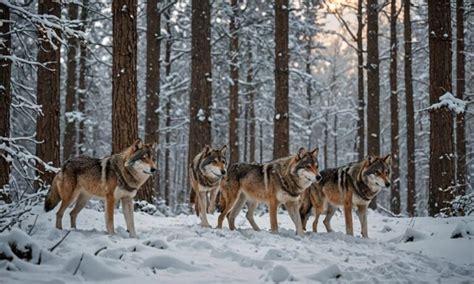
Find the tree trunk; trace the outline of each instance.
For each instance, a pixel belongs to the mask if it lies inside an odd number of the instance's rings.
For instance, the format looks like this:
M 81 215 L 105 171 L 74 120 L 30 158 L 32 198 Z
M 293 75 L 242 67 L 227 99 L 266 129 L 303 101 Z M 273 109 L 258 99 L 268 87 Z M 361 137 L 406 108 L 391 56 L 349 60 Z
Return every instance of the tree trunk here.
M 148 0 L 146 11 L 147 15 L 146 48 L 146 104 L 145 131 L 145 143 L 159 143 L 159 114 L 157 111 L 159 107 L 160 77 L 160 15 L 158 5 L 159 0 Z M 137 195 L 138 199 L 152 202 L 154 193 L 159 193 L 159 169 L 156 175 L 150 178 L 143 186 Z M 158 162 L 159 157 L 158 150 L 156 158 Z
M 391 120 L 391 150 L 392 158 L 391 191 L 390 208 L 393 213 L 400 214 L 400 193 L 399 170 L 399 141 L 398 100 L 397 75 L 397 53 L 398 49 L 397 44 L 397 18 L 398 14 L 397 11 L 396 0 L 391 0 L 390 31 L 390 89 L 391 93 L 390 98 Z
M 457 98 L 463 100 L 465 91 L 465 68 L 464 33 L 464 14 L 463 0 L 456 0 L 456 32 L 457 36 L 456 65 L 456 78 L 457 82 L 456 87 L 456 92 Z M 459 185 L 457 189 L 456 195 L 464 195 L 467 189 L 466 168 L 466 147 L 465 124 L 465 113 L 457 114 L 456 121 L 456 141 L 457 163 L 456 170 L 457 168 L 457 177 L 456 183 Z
M 0 45 L 0 54 L 2 58 L 0 58 L 0 64 L 2 68 L 0 70 L 0 137 L 10 138 L 10 108 L 12 99 L 10 82 L 11 78 L 11 61 L 3 58 L 3 56 L 9 56 L 11 47 L 10 24 L 9 25 L 10 17 L 10 11 L 7 5 L 3 4 L 0 4 L 0 20 L 2 23 L 0 26 L 0 38 L 2 42 Z M 0 190 L 9 185 L 10 167 L 10 163 L 3 157 L 7 156 L 6 152 L 0 150 Z M 7 192 L 0 193 L 0 201 L 7 201 L 10 199 Z M 5 143 L 8 147 L 8 142 L 4 141 L 0 141 L 1 143 Z
M 239 162 L 239 138 L 238 131 L 239 125 L 238 121 L 239 115 L 239 100 L 238 96 L 239 86 L 239 66 L 238 68 L 239 59 L 238 18 L 236 22 L 236 19 L 239 8 L 237 0 L 231 0 L 232 13 L 230 17 L 230 21 L 229 30 L 231 38 L 230 39 L 230 74 L 231 84 L 229 88 L 230 92 L 229 97 L 229 146 L 230 154 L 229 165 Z
M 137 27 L 137 0 L 114 0 L 112 5 L 113 23 L 113 38 L 112 101 L 112 149 L 113 153 L 118 153 L 131 145 L 138 136 L 137 99 Z
M 273 155 L 274 159 L 287 156 L 289 155 L 289 105 L 288 90 L 289 68 L 288 63 L 289 59 L 288 36 L 289 7 L 288 0 L 276 0 L 275 5 L 275 105 L 274 128 Z
M 368 99 L 368 103 L 367 107 L 368 111 L 368 136 L 367 140 L 368 146 L 368 154 L 374 156 L 380 156 L 380 129 L 379 96 L 380 92 L 379 81 L 379 61 L 378 38 L 378 10 L 379 8 L 377 0 L 367 0 L 367 79 Z M 374 209 L 377 207 L 376 198 L 374 198 L 370 204 L 370 208 Z
M 446 107 L 430 110 L 430 166 L 429 199 L 429 215 L 433 216 L 441 212 L 453 198 L 453 192 L 452 187 L 454 183 L 455 161 L 453 158 L 454 151 L 453 144 L 453 118 L 450 110 Z M 452 77 L 451 26 L 451 9 L 449 0 L 430 0 L 428 7 L 429 30 L 430 68 L 430 103 L 431 105 L 439 102 L 439 98 L 447 92 L 452 92 Z
M 411 6 L 411 0 L 404 0 L 404 39 L 405 43 L 404 47 L 405 53 L 404 63 L 405 83 L 406 108 L 407 142 L 407 212 L 409 216 L 415 216 L 416 194 L 416 186 L 415 151 L 415 121 L 413 91 L 412 66 L 412 36 L 410 12 Z
M 87 42 L 81 42 L 80 48 L 79 71 L 79 81 L 78 100 L 78 106 L 77 108 L 79 113 L 81 113 L 81 118 L 79 122 L 78 130 L 79 134 L 78 145 L 78 154 L 80 155 L 85 152 L 85 127 L 84 123 L 85 117 L 86 87 L 87 59 Z M 88 17 L 88 10 L 89 0 L 83 0 L 83 6 L 81 9 L 81 20 L 82 26 L 81 30 L 85 33 L 86 27 L 86 21 Z
M 166 117 L 165 126 L 167 130 L 165 136 L 165 183 L 164 181 L 165 189 L 165 195 L 166 205 L 171 206 L 170 185 L 170 178 L 171 180 L 170 172 L 170 168 L 169 161 L 171 156 L 169 147 L 170 147 L 170 133 L 169 129 L 171 125 L 171 98 L 169 95 L 166 99 L 166 107 L 165 105 Z M 165 74 L 166 78 L 169 78 L 171 71 L 171 50 L 172 44 L 171 27 L 169 22 L 170 20 L 170 13 L 168 9 L 165 13 L 166 25 L 166 31 L 167 35 L 165 47 Z
M 247 79 L 249 99 L 249 104 L 248 108 L 249 116 L 249 161 L 251 163 L 256 162 L 256 128 L 255 105 L 255 89 L 253 85 L 253 74 L 252 51 L 249 45 L 249 51 L 248 56 L 249 66 L 247 72 Z
M 326 110 L 324 117 L 325 117 L 324 124 L 324 132 L 323 130 L 324 138 L 324 144 L 323 149 L 324 157 L 323 162 L 324 160 L 324 168 L 329 168 L 328 159 L 328 152 L 329 134 L 329 122 L 328 111 Z
M 75 120 L 75 116 L 72 116 L 75 109 L 76 101 L 76 72 L 77 64 L 76 57 L 78 45 L 78 41 L 76 37 L 73 36 L 68 38 L 67 68 L 66 94 L 65 105 L 65 129 L 63 135 L 63 162 L 75 155 L 76 133 Z M 78 4 L 71 2 L 69 5 L 69 20 L 78 20 Z
M 38 35 L 39 45 L 37 57 L 37 61 L 43 65 L 38 67 L 37 76 L 37 104 L 42 106 L 42 114 L 38 115 L 36 128 L 37 132 L 37 140 L 41 142 L 36 147 L 36 155 L 45 162 L 57 167 L 60 167 L 60 125 L 59 121 L 60 113 L 60 43 L 58 39 L 53 38 L 51 43 L 48 38 L 47 32 L 44 28 L 39 27 Z M 61 16 L 61 6 L 59 2 L 53 1 L 39 1 L 38 8 L 38 14 L 44 14 L 60 18 Z M 54 176 L 54 172 L 46 171 L 42 164 L 38 164 L 37 167 L 39 171 L 40 180 L 37 186 L 42 187 L 51 183 Z M 56 34 L 60 35 L 60 29 L 55 29 Z
M 334 116 L 333 126 L 334 126 L 333 130 L 334 136 L 334 167 L 337 168 L 338 166 L 338 142 L 337 137 L 338 139 L 337 133 L 338 121 L 338 117 L 337 112 Z
M 189 145 L 188 162 L 190 163 L 206 144 L 211 144 L 211 118 L 212 92 L 212 81 L 211 49 L 210 41 L 211 37 L 210 28 L 210 7 L 209 0 L 192 0 L 192 28 L 191 73 L 190 115 L 189 136 Z M 190 199 L 193 204 L 194 201 L 194 191 L 190 190 L 191 194 Z
M 365 153 L 365 114 L 364 109 L 365 105 L 364 98 L 364 69 L 363 46 L 363 39 L 362 34 L 364 25 L 363 20 L 363 0 L 358 0 L 357 17 L 358 21 L 357 40 L 358 73 L 358 114 L 357 129 L 358 145 L 357 149 L 358 153 L 358 159 L 363 161 Z

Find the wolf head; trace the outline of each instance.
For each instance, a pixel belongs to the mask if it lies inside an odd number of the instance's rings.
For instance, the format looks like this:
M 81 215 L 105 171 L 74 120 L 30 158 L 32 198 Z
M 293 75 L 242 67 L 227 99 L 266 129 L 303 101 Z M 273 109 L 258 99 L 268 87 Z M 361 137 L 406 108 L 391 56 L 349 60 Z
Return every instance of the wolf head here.
M 145 144 L 138 138 L 127 150 L 126 166 L 130 167 L 139 172 L 142 172 L 149 175 L 152 175 L 156 173 L 157 169 L 156 153 L 157 145 L 156 143 L 150 144 Z
M 202 154 L 201 163 L 200 161 L 199 167 L 203 173 L 205 175 L 211 178 L 220 178 L 226 174 L 226 152 L 227 146 L 225 145 L 218 149 L 211 148 L 209 145 L 206 145 L 201 152 Z
M 384 157 L 374 157 L 370 156 L 363 161 L 362 174 L 362 178 L 363 180 L 373 192 L 377 192 L 385 188 L 389 188 L 391 185 L 391 154 L 389 154 Z
M 292 174 L 296 176 L 301 180 L 300 184 L 304 187 L 308 187 L 314 182 L 319 182 L 322 178 L 319 172 L 319 165 L 317 157 L 319 151 L 318 147 L 310 151 L 306 151 L 306 150 L 303 146 L 294 157 L 294 162 L 291 170 Z

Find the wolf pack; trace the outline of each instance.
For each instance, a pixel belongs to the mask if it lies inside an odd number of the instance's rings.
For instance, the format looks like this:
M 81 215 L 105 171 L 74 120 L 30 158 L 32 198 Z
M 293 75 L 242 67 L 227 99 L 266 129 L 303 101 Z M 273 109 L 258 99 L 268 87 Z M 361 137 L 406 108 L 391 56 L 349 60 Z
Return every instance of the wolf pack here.
M 303 147 L 291 155 L 263 163 L 243 163 L 227 164 L 226 153 L 227 147 L 213 148 L 206 145 L 191 161 L 188 173 L 192 189 L 190 198 L 199 217 L 201 227 L 211 227 L 206 216 L 219 208 L 217 228 L 222 229 L 225 218 L 231 231 L 236 229 L 235 220 L 246 204 L 247 208 L 246 218 L 253 229 L 259 232 L 260 228 L 254 220 L 255 210 L 260 203 L 266 204 L 268 208 L 271 232 L 278 233 L 278 208 L 283 205 L 294 224 L 297 235 L 303 237 L 309 217 L 313 213 L 312 231 L 317 232 L 319 217 L 325 212 L 323 223 L 328 232 L 332 232 L 331 221 L 338 207 L 343 211 L 347 235 L 353 235 L 353 209 L 357 209 L 362 237 L 368 238 L 367 212 L 369 204 L 380 191 L 391 186 L 391 155 L 377 157 L 369 156 L 362 161 L 352 162 L 340 167 L 320 170 L 318 159 L 319 148 L 307 150 Z M 74 208 L 70 212 L 70 225 L 75 229 L 78 214 L 92 197 L 104 199 L 106 228 L 108 234 L 114 234 L 114 210 L 118 202 L 122 202 L 122 210 L 130 237 L 137 237 L 134 222 L 134 198 L 141 187 L 157 170 L 156 152 L 157 148 L 156 144 L 145 144 L 138 138 L 132 145 L 120 152 L 100 159 L 82 156 L 67 160 L 53 180 L 44 205 L 45 211 L 53 210 L 61 201 L 60 207 L 56 214 L 56 228 L 62 229 L 62 219 L 66 209 L 75 202 Z

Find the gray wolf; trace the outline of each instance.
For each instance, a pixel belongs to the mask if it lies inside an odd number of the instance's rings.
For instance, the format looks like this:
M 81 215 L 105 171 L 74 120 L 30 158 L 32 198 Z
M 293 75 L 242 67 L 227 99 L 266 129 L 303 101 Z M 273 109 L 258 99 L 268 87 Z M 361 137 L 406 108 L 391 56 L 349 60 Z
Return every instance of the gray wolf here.
M 56 215 L 56 227 L 62 230 L 62 217 L 67 207 L 75 201 L 75 207 L 70 213 L 71 227 L 76 229 L 76 220 L 79 213 L 85 206 L 91 197 L 97 197 L 105 200 L 105 208 L 106 226 L 108 234 L 114 234 L 113 212 L 116 202 L 121 200 L 123 212 L 130 237 L 137 237 L 134 224 L 133 214 L 134 210 L 133 199 L 139 189 L 146 181 L 152 175 L 156 172 L 156 144 L 143 144 L 139 138 L 129 147 L 120 153 L 99 159 L 84 156 L 73 158 L 65 162 L 60 171 L 53 180 L 52 185 L 45 202 L 44 208 L 47 212 L 53 209 L 61 200 L 61 205 Z
M 383 189 L 391 187 L 391 154 L 384 157 L 369 157 L 360 162 L 352 163 L 338 168 L 326 169 L 321 172 L 322 179 L 318 184 L 314 184 L 303 193 L 300 211 L 301 218 L 305 227 L 307 221 L 312 207 L 313 208 L 315 217 L 313 224 L 313 231 L 316 232 L 319 218 L 323 211 L 327 209 L 327 214 L 323 222 L 328 232 L 332 231 L 330 221 L 334 214 L 337 207 L 343 207 L 347 235 L 353 235 L 352 209 L 356 207 L 358 211 L 358 216 L 361 224 L 362 234 L 363 238 L 368 238 L 367 215 L 367 208 L 372 199 Z

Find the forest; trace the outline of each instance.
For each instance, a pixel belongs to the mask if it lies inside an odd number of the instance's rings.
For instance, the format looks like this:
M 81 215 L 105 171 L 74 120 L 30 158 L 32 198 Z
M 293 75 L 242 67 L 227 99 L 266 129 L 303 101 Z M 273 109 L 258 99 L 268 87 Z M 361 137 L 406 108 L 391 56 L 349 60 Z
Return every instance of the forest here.
M 228 144 L 228 164 L 239 162 L 261 163 L 295 153 L 299 147 L 320 147 L 319 161 L 321 169 L 338 167 L 367 157 L 392 154 L 392 187 L 381 193 L 370 205 L 395 215 L 418 216 L 447 216 L 473 213 L 474 131 L 472 104 L 473 93 L 474 15 L 471 1 L 361 0 L 278 0 L 274 1 L 126 0 L 95 1 L 91 0 L 1 0 L 0 5 L 0 63 L 0 198 L 4 203 L 17 202 L 26 196 L 47 189 L 56 171 L 71 157 L 81 155 L 100 157 L 121 151 L 140 136 L 145 143 L 158 142 L 158 172 L 138 193 L 137 199 L 167 208 L 172 212 L 188 212 L 190 188 L 187 167 L 194 156 L 207 144 L 217 147 Z

